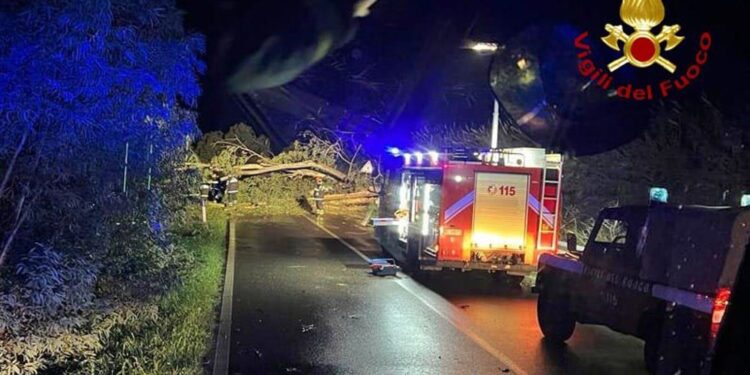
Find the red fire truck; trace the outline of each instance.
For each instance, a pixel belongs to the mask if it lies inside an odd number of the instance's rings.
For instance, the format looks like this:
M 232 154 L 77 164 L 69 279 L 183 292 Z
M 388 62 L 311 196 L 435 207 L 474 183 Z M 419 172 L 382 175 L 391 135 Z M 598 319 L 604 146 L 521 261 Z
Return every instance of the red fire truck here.
M 478 269 L 521 276 L 535 271 L 538 258 L 543 253 L 557 253 L 558 231 L 561 209 L 562 156 L 537 148 L 514 148 L 479 151 L 455 149 L 443 152 L 406 152 L 391 150 L 392 154 L 402 160 L 402 164 L 387 180 L 380 206 L 380 219 L 374 219 L 377 239 L 385 251 L 412 269 L 431 270 L 451 269 L 470 270 Z

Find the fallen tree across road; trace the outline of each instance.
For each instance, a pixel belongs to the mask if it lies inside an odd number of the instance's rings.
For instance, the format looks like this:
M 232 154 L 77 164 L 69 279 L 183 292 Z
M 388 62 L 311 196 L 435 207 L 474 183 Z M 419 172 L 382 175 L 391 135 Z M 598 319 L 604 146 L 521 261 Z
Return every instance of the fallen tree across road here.
M 337 180 L 342 181 L 346 179 L 346 174 L 337 170 L 334 168 L 311 161 L 303 161 L 305 162 L 290 163 L 274 165 L 247 164 L 238 166 L 234 168 L 237 175 L 241 177 L 245 177 L 256 176 L 276 172 L 289 172 L 297 170 L 310 170 L 322 173 Z

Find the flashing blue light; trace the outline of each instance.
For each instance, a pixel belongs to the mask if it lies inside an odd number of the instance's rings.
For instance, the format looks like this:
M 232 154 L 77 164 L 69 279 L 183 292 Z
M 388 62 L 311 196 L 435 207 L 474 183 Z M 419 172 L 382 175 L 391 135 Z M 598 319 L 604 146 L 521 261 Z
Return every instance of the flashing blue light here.
M 400 149 L 395 147 L 392 147 L 388 149 L 389 154 L 390 153 L 394 156 L 399 156 L 401 153 Z
M 750 194 L 743 194 L 740 201 L 740 206 L 742 207 L 746 207 L 750 206 Z
M 654 187 L 650 189 L 650 200 L 654 202 L 667 203 L 668 201 L 668 190 L 665 188 L 658 187 Z

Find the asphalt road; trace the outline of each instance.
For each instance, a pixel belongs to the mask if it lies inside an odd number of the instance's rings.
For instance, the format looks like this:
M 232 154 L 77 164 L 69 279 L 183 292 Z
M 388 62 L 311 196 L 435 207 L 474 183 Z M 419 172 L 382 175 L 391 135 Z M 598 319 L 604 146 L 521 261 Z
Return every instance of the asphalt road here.
M 543 341 L 536 322 L 536 302 L 533 295 L 480 273 L 443 273 L 415 280 L 407 276 L 380 278 L 369 275 L 364 260 L 340 241 L 301 217 L 274 217 L 265 219 L 250 219 L 238 223 L 229 374 L 512 374 L 645 374 L 641 342 L 600 327 L 578 325 L 573 337 L 566 346 L 549 346 Z M 380 251 L 366 229 L 340 218 L 329 217 L 321 224 L 366 256 L 378 256 Z

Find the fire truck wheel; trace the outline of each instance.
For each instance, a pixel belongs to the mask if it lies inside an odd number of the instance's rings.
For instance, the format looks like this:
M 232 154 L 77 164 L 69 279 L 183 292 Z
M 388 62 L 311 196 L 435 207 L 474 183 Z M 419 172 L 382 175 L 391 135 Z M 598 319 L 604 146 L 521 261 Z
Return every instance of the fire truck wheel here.
M 575 319 L 569 308 L 568 299 L 561 295 L 552 293 L 544 287 L 540 292 L 537 308 L 537 317 L 542 332 L 546 339 L 556 343 L 560 343 L 564 342 L 572 336 L 576 323 Z

